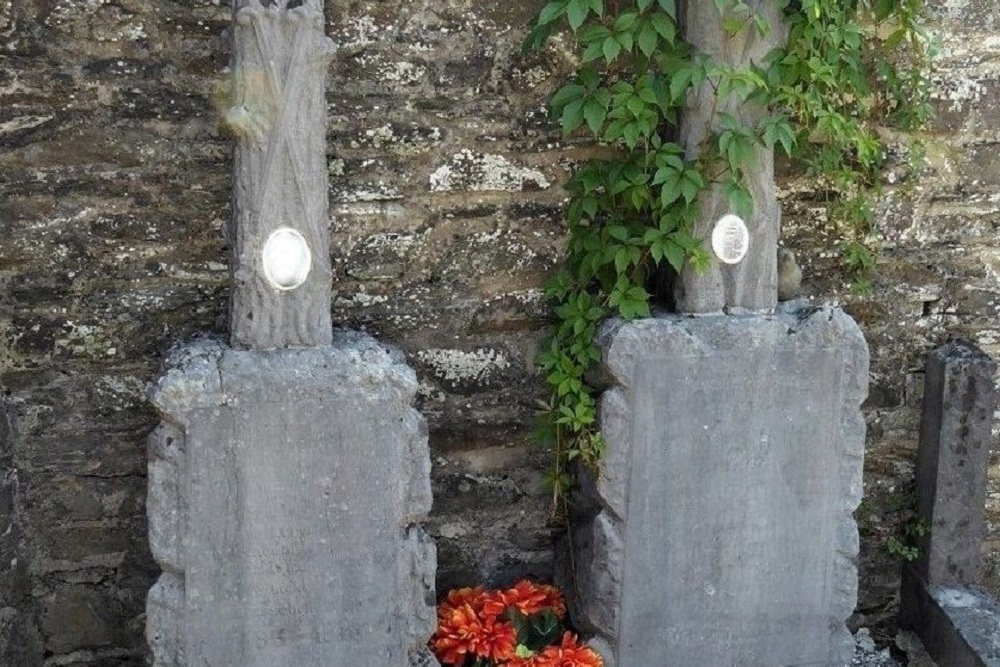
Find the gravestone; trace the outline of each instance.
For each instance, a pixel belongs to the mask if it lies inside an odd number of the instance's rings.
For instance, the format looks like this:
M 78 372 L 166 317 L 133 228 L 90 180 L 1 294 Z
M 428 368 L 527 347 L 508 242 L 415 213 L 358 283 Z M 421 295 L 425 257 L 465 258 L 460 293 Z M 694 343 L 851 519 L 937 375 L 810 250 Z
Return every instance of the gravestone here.
M 967 341 L 955 340 L 930 352 L 927 359 L 919 446 L 916 465 L 917 515 L 930 529 L 919 539 L 920 558 L 903 568 L 899 620 L 901 626 L 914 629 L 938 664 L 951 666 L 1000 667 L 1000 604 L 979 586 L 985 516 L 987 477 L 996 399 L 994 380 L 997 364 L 979 348 Z
M 996 407 L 994 380 L 997 365 L 988 355 L 968 341 L 953 341 L 931 352 L 926 365 L 924 398 L 916 470 L 918 498 L 918 515 L 930 528 L 930 532 L 921 538 L 921 556 L 915 568 L 927 582 L 933 584 L 954 584 L 979 583 L 981 563 L 981 541 L 984 534 L 987 475 L 992 437 L 992 424 Z
M 629 323 L 609 322 L 600 335 L 604 369 L 614 384 L 601 398 L 601 427 L 608 446 L 599 477 L 587 479 L 573 533 L 576 592 L 575 620 L 592 633 L 608 667 L 638 665 L 774 667 L 813 665 L 840 667 L 849 662 L 854 642 L 845 624 L 856 603 L 858 534 L 852 513 L 860 501 L 865 426 L 860 409 L 867 387 L 868 353 L 862 334 L 853 321 L 836 308 L 815 308 L 763 316 L 661 317 Z
M 683 270 L 675 294 L 678 314 L 659 314 L 648 320 L 606 323 L 598 337 L 607 389 L 600 398 L 600 425 L 608 450 L 597 475 L 584 471 L 573 507 L 568 580 L 573 618 L 611 666 L 668 665 L 675 667 L 841 667 L 850 664 L 854 643 L 845 623 L 856 605 L 858 533 L 853 513 L 861 501 L 865 424 L 860 408 L 868 389 L 868 349 L 858 325 L 838 308 L 795 302 L 777 303 L 777 241 L 780 224 L 771 151 L 758 149 L 746 178 L 755 211 L 746 221 L 731 210 L 721 188 L 712 186 L 699 199 L 700 220 L 694 232 L 715 256 L 707 271 Z M 758 0 L 748 3 L 771 23 L 773 30 L 762 36 L 748 29 L 727 32 L 714 2 L 685 2 L 686 39 L 717 62 L 739 67 L 755 63 L 784 39 L 777 2 Z M 718 111 L 734 113 L 751 126 L 767 111 L 734 99 L 715 100 L 708 84 L 690 95 L 681 123 L 681 141 L 694 159 L 719 121 Z
M 163 573 L 148 597 L 148 635 L 158 666 L 271 667 L 275 665 L 344 666 L 367 654 L 380 665 L 414 665 L 434 627 L 434 547 L 414 522 L 430 510 L 429 462 L 424 421 L 411 406 L 418 385 L 412 371 L 372 339 L 343 333 L 332 346 L 299 350 L 242 351 L 211 343 L 181 349 L 154 391 L 153 401 L 165 419 L 150 439 L 149 508 L 151 547 Z
M 431 507 L 430 465 L 425 422 L 412 406 L 418 382 L 400 354 L 359 333 L 333 332 L 330 323 L 330 274 L 326 184 L 324 76 L 332 46 L 324 35 L 322 2 L 240 0 L 234 4 L 233 105 L 226 118 L 236 137 L 233 219 L 229 230 L 234 286 L 231 312 L 232 346 L 205 340 L 175 350 L 150 398 L 163 420 L 149 440 L 149 490 L 147 503 L 151 550 L 162 571 L 147 601 L 147 633 L 155 667 L 259 667 L 376 664 L 387 667 L 436 667 L 426 643 L 435 626 L 435 547 L 419 526 Z

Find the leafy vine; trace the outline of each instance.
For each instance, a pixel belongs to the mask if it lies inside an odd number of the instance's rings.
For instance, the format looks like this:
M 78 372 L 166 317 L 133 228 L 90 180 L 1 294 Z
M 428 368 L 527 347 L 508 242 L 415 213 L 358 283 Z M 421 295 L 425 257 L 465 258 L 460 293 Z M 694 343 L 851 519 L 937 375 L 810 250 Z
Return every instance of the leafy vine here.
M 594 339 L 600 322 L 613 314 L 626 320 L 650 315 L 651 283 L 657 270 L 706 267 L 709 259 L 694 231 L 700 194 L 712 185 L 721 187 L 734 210 L 747 217 L 754 205 L 743 176 L 759 147 L 782 150 L 831 192 L 830 213 L 848 240 L 843 248 L 845 263 L 859 287 L 864 288 L 875 265 L 871 241 L 873 211 L 886 152 L 882 129 L 917 130 L 930 116 L 926 73 L 933 48 L 922 26 L 923 0 L 774 0 L 789 38 L 761 62 L 738 66 L 714 61 L 684 40 L 684 9 L 677 0 L 549 0 L 534 20 L 524 46 L 539 50 L 555 35 L 574 41 L 579 64 L 572 78 L 552 95 L 548 107 L 566 135 L 588 136 L 604 148 L 602 156 L 577 165 L 567 183 L 569 240 L 565 262 L 545 290 L 555 305 L 556 325 L 539 358 L 552 395 L 542 411 L 541 436 L 555 451 L 551 477 L 556 509 L 573 480 L 568 467 L 573 460 L 596 468 L 606 448 L 597 423 L 596 391 L 587 383 L 587 373 L 601 358 Z M 693 158 L 676 140 L 683 111 L 692 92 L 708 86 L 714 98 L 714 130 Z M 776 28 L 747 0 L 712 0 L 728 37 L 750 30 L 763 38 Z M 768 110 L 761 121 L 751 126 L 725 109 L 732 100 Z

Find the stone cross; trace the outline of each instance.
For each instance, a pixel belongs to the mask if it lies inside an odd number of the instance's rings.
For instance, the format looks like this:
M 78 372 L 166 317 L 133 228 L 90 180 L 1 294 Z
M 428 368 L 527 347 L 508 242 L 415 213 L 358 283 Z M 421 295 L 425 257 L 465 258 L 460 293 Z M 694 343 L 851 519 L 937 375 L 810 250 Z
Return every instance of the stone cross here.
M 325 36 L 322 0 L 235 0 L 234 5 L 232 80 L 233 103 L 225 120 L 236 137 L 232 221 L 228 231 L 234 287 L 231 302 L 231 341 L 234 348 L 249 349 L 322 346 L 331 344 L 331 273 L 329 253 L 326 136 L 325 74 L 333 52 L 333 42 Z
M 606 667 L 633 667 L 638 665 L 775 667 L 786 666 L 842 667 L 850 662 L 854 644 L 846 623 L 856 604 L 858 535 L 853 513 L 861 500 L 865 423 L 860 407 L 867 393 L 869 354 L 861 329 L 841 310 L 827 306 L 804 308 L 792 301 L 777 308 L 777 248 L 779 213 L 773 177 L 773 151 L 757 149 L 745 174 L 755 209 L 745 221 L 733 210 L 720 184 L 712 184 L 700 198 L 696 236 L 710 243 L 714 258 L 706 272 L 685 269 L 675 282 L 677 313 L 629 322 L 610 320 L 600 329 L 601 377 L 610 381 L 600 400 L 600 425 L 608 448 L 598 476 L 584 470 L 572 507 L 572 558 L 566 558 L 574 622 L 603 656 Z M 778 0 L 745 0 L 771 27 L 759 34 L 753 20 L 733 34 L 711 0 L 688 0 L 681 21 L 688 41 L 718 64 L 741 68 L 756 63 L 785 40 Z M 731 114 L 748 126 L 756 126 L 767 110 L 735 98 L 719 99 L 712 82 L 691 92 L 681 119 L 680 141 L 693 161 L 705 153 L 721 127 L 721 113 Z
M 232 223 L 228 231 L 232 255 L 232 347 L 203 340 L 175 351 L 149 397 L 163 419 L 150 438 L 147 507 L 151 553 L 163 571 L 147 597 L 147 634 L 155 667 L 320 667 L 377 664 L 381 667 L 438 667 L 426 644 L 435 627 L 435 547 L 418 524 L 431 508 L 430 463 L 425 420 L 412 406 L 419 384 L 402 355 L 361 334 L 332 331 L 330 312 L 331 274 L 329 254 L 324 82 L 333 44 L 325 35 L 321 0 L 234 0 L 233 101 L 225 120 L 237 139 Z
M 753 215 L 745 222 L 749 232 L 745 258 L 730 264 L 724 248 L 715 248 L 709 268 L 701 273 L 689 267 L 683 270 L 675 288 L 676 311 L 684 313 L 709 313 L 732 309 L 760 312 L 773 310 L 777 302 L 777 273 L 776 258 L 780 221 L 780 211 L 775 192 L 773 151 L 758 146 L 751 164 L 746 170 L 746 179 L 754 204 Z M 752 20 L 737 34 L 727 34 L 715 4 L 707 0 L 686 2 L 683 19 L 686 38 L 698 52 L 708 55 L 718 64 L 740 67 L 761 63 L 769 52 L 785 43 L 788 35 L 781 11 L 774 0 L 749 0 L 747 4 L 769 24 L 771 30 L 763 35 L 758 34 Z M 697 159 L 705 150 L 705 143 L 719 127 L 720 113 L 731 113 L 748 126 L 754 127 L 768 112 L 763 107 L 742 102 L 734 96 L 719 100 L 711 83 L 705 82 L 690 97 L 680 123 L 680 138 L 689 159 Z M 720 230 L 724 238 L 736 228 L 722 220 L 734 212 L 720 184 L 713 184 L 699 201 L 700 217 L 695 229 L 695 238 L 711 239 L 718 221 L 723 221 Z

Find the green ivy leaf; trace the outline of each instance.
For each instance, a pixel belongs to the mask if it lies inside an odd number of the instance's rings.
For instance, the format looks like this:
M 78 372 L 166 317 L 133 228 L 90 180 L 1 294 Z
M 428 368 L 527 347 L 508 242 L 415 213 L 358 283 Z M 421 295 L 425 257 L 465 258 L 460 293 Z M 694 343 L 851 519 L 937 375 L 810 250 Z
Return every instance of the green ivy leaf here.
M 544 6 L 541 11 L 538 18 L 538 25 L 544 26 L 552 23 L 565 14 L 567 9 L 567 0 L 553 0 Z
M 607 230 L 610 236 L 622 242 L 626 242 L 629 238 L 630 234 L 627 227 L 620 225 L 614 225 L 607 228 Z
M 740 182 L 736 178 L 730 177 L 724 184 L 724 191 L 728 200 L 739 216 L 745 219 L 749 219 L 753 213 L 754 205 L 752 197 L 748 189 Z
M 675 271 L 679 272 L 682 270 L 686 256 L 685 250 L 679 245 L 672 241 L 667 241 L 663 246 L 662 251 L 664 256 Z
M 676 24 L 670 16 L 662 13 L 654 13 L 650 18 L 650 24 L 657 33 L 668 43 L 672 45 L 675 43 L 677 32 Z
M 590 10 L 590 0 L 569 0 L 566 12 L 568 21 L 571 28 L 575 33 L 583 24 Z
M 738 33 L 745 27 L 746 23 L 743 19 L 730 15 L 723 20 L 723 30 L 730 36 L 736 35 Z
M 770 117 L 764 121 L 763 141 L 766 147 L 773 148 L 780 143 L 786 155 L 791 156 L 796 143 L 795 133 L 787 116 L 782 114 Z
M 633 31 L 629 30 L 617 34 L 617 39 L 623 51 L 627 53 L 632 51 L 634 45 L 635 35 Z
M 618 39 L 612 36 L 606 39 L 603 44 L 603 54 L 607 63 L 609 64 L 616 60 L 621 52 L 622 46 L 618 40 Z
M 552 24 L 546 24 L 544 25 L 536 25 L 528 32 L 522 45 L 522 48 L 527 51 L 538 51 L 544 46 L 550 37 L 552 32 Z
M 636 12 L 624 12 L 617 17 L 614 23 L 614 30 L 618 33 L 623 33 L 632 29 L 638 20 L 639 16 Z
M 694 83 L 696 71 L 695 65 L 685 64 L 675 69 L 671 76 L 669 87 L 671 99 L 676 102 L 682 101 L 685 91 Z
M 631 264 L 631 255 L 628 250 L 628 248 L 619 248 L 615 255 L 615 269 L 620 274 L 626 273 Z
M 584 27 L 579 31 L 578 36 L 581 41 L 589 44 L 596 41 L 603 42 L 603 40 L 612 35 L 611 30 L 603 25 L 589 25 Z
M 563 110 L 561 118 L 561 122 L 563 133 L 568 136 L 579 127 L 584 122 L 583 113 L 584 100 L 580 99 L 576 99 L 566 105 Z
M 689 205 L 696 200 L 699 193 L 705 186 L 704 180 L 700 173 L 693 169 L 687 169 L 682 172 L 677 182 L 681 194 Z
M 679 187 L 680 173 L 672 170 L 664 173 L 662 185 L 660 192 L 660 203 L 663 208 L 668 208 L 684 195 Z
M 555 113 L 561 113 L 565 106 L 571 102 L 580 99 L 585 94 L 586 90 L 582 85 L 576 84 L 569 84 L 557 90 L 553 95 L 549 102 L 551 110 Z
M 584 106 L 583 111 L 586 122 L 593 134 L 599 135 L 607 114 L 607 105 L 601 103 L 600 99 L 594 98 L 587 100 Z
M 626 108 L 632 113 L 635 118 L 640 118 L 646 107 L 645 103 L 639 96 L 631 96 L 626 103 Z
M 601 41 L 594 41 L 589 44 L 584 51 L 581 57 L 581 61 L 584 63 L 588 63 L 603 57 L 603 40 Z
M 646 22 L 640 30 L 638 36 L 637 41 L 640 51 L 648 58 L 652 56 L 657 46 L 659 39 L 657 31 L 651 22 Z
M 658 0 L 658 3 L 662 10 L 672 19 L 676 19 L 676 4 L 675 0 Z

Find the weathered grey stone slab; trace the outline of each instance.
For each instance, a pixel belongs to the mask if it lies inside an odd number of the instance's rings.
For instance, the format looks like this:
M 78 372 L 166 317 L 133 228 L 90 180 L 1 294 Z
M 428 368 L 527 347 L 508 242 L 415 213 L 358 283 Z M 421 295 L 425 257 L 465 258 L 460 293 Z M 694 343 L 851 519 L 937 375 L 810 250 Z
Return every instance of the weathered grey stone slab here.
M 957 667 L 1000 667 L 1000 605 L 978 586 L 981 566 L 981 542 L 984 526 L 987 470 L 996 397 L 994 383 L 995 361 L 970 342 L 957 340 L 940 347 L 928 355 L 919 446 L 916 469 L 919 517 L 929 524 L 931 532 L 920 540 L 921 558 L 904 569 L 899 624 L 914 629 L 939 664 Z
M 773 151 L 759 146 L 746 169 L 745 180 L 754 203 L 753 215 L 745 221 L 750 233 L 748 255 L 738 264 L 725 264 L 713 255 L 710 266 L 704 271 L 685 268 L 676 284 L 675 297 L 678 313 L 711 313 L 733 308 L 761 312 L 773 310 L 777 303 L 777 272 L 776 257 L 781 215 L 775 189 Z M 758 34 L 751 20 L 742 31 L 730 35 L 724 28 L 723 19 L 713 1 L 685 2 L 685 38 L 698 52 L 710 56 L 714 62 L 738 68 L 760 65 L 769 52 L 785 43 L 787 32 L 778 4 L 770 0 L 749 0 L 746 4 L 767 21 L 771 28 L 765 35 Z M 690 96 L 680 122 L 680 138 L 689 159 L 696 159 L 705 151 L 705 142 L 721 129 L 722 114 L 730 114 L 752 128 L 767 115 L 767 109 L 732 96 L 717 101 L 716 84 L 707 81 Z M 694 230 L 696 238 L 710 239 L 715 222 L 728 213 L 734 213 L 721 184 L 712 184 L 699 200 L 700 218 Z
M 916 474 L 918 489 L 918 515 L 930 525 L 932 531 L 921 539 L 921 556 L 916 569 L 928 584 L 978 584 L 980 579 L 981 546 L 984 524 L 988 461 L 992 439 L 991 430 L 996 401 L 994 386 L 995 361 L 968 341 L 954 341 L 934 350 L 928 357 Z
M 599 478 L 588 481 L 574 531 L 576 621 L 593 634 L 610 667 L 669 664 L 673 667 L 783 667 L 793 665 L 841 666 L 850 662 L 854 642 L 844 624 L 856 604 L 858 535 L 852 512 L 860 503 L 865 425 L 859 408 L 867 392 L 868 350 L 859 328 L 845 313 L 829 307 L 764 316 L 662 317 L 626 324 L 611 322 L 600 333 L 606 372 L 616 383 L 601 398 L 601 424 L 609 450 Z
M 431 509 L 426 423 L 410 405 L 416 390 L 415 375 L 401 361 L 370 338 L 346 334 L 331 347 L 306 350 L 236 351 L 209 342 L 180 351 L 152 396 L 165 421 L 150 439 L 150 487 L 148 506 L 152 550 L 164 573 L 149 595 L 147 632 L 157 667 L 255 667 L 377 664 L 381 666 L 437 665 L 425 648 L 434 627 L 434 545 L 416 523 Z
M 329 345 L 331 333 L 330 299 L 332 274 L 329 255 L 325 75 L 334 50 L 332 41 L 325 36 L 322 0 L 238 0 L 234 1 L 232 80 L 233 102 L 225 118 L 237 140 L 234 156 L 233 217 L 228 230 L 234 286 L 231 302 L 231 339 L 234 347 L 252 349 Z M 311 258 L 304 284 L 284 290 L 269 282 L 264 260 L 265 242 L 279 229 L 291 229 L 305 240 Z
M 985 589 L 972 585 L 925 585 L 919 576 L 910 572 L 911 576 L 904 577 L 902 623 L 916 631 L 928 651 L 940 667 L 1000 667 L 1000 605 Z

